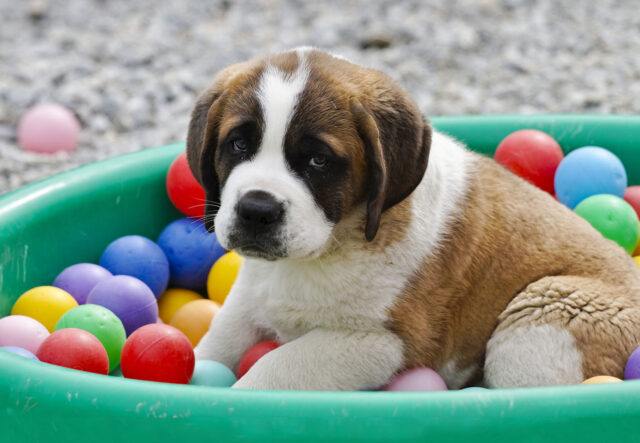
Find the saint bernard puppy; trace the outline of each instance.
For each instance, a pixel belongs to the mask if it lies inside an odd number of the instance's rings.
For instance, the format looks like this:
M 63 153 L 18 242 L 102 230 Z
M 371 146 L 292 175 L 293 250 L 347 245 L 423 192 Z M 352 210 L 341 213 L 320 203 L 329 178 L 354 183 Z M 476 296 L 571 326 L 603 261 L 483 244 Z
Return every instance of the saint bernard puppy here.
M 448 136 L 433 130 L 405 90 L 384 74 L 315 49 L 303 48 L 238 64 L 223 69 L 197 101 L 189 128 L 187 150 L 191 170 L 206 192 L 205 224 L 223 246 L 244 256 L 244 263 L 228 298 L 195 350 L 197 359 L 216 360 L 235 370 L 244 351 L 261 340 L 276 339 L 284 344 L 261 359 L 233 387 L 251 389 L 354 390 L 382 386 L 401 371 L 418 366 L 433 367 L 452 389 L 473 385 L 504 387 L 574 384 L 594 375 L 622 376 L 628 355 L 640 344 L 640 269 L 624 250 L 550 196 Z

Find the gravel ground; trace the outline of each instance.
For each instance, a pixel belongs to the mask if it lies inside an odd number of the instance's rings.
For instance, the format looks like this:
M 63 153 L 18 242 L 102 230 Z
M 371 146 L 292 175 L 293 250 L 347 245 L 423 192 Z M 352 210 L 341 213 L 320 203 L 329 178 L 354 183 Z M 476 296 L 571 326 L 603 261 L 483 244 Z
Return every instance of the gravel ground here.
M 185 139 L 189 113 L 197 93 L 210 83 L 216 71 L 232 62 L 301 45 L 312 45 L 333 51 L 362 64 L 383 70 L 406 86 L 426 115 L 508 113 L 640 113 L 640 6 L 636 0 L 602 1 L 543 0 L 395 1 L 372 0 L 354 1 L 243 1 L 221 0 L 159 2 L 152 0 L 102 0 L 28 1 L 0 0 L 0 194 L 32 181 L 75 166 L 124 153 Z M 30 106 L 43 101 L 59 102 L 75 112 L 83 126 L 79 146 L 74 154 L 40 155 L 24 152 L 16 146 L 17 121 Z

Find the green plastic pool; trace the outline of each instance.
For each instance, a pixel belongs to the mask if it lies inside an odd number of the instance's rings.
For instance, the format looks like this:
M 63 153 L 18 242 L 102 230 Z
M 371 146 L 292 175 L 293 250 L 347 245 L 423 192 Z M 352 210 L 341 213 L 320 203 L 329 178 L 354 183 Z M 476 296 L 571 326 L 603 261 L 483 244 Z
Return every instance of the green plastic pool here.
M 615 384 L 510 390 L 409 393 L 358 392 L 342 393 L 288 392 L 256 392 L 151 383 L 89 374 L 43 364 L 0 352 L 0 442 L 158 442 L 165 441 L 198 442 L 206 441 L 281 442 L 473 441 L 486 442 L 528 441 L 563 442 L 640 441 L 640 381 Z M 120 235 L 141 234 L 155 239 L 168 222 L 180 216 L 167 199 L 163 182 L 169 164 L 185 145 L 173 144 L 88 165 L 24 187 L 0 198 L 0 316 L 8 315 L 13 302 L 28 288 L 50 283 L 62 268 L 81 261 L 96 262 L 105 246 Z M 501 138 L 520 128 L 537 128 L 549 133 L 568 151 L 586 145 L 600 145 L 616 153 L 627 167 L 630 184 L 640 184 L 640 116 L 550 116 L 497 116 L 432 118 L 435 127 L 465 141 L 472 149 L 491 155 Z

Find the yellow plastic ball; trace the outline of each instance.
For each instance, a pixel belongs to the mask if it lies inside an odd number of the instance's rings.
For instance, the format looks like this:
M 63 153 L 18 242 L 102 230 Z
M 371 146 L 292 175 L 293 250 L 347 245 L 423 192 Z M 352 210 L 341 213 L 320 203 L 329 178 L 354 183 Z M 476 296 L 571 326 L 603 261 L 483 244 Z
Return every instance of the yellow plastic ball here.
M 581 384 L 594 384 L 613 383 L 622 382 L 622 380 L 618 378 L 611 376 L 594 376 L 582 382 Z
M 635 258 L 634 256 L 634 259 L 640 268 L 640 256 L 636 256 Z
M 224 255 L 214 263 L 208 275 L 207 288 L 208 295 L 210 299 L 222 305 L 224 302 L 237 276 L 242 263 L 242 257 L 235 252 L 231 251 Z
M 202 299 L 189 302 L 180 308 L 173 316 L 170 325 L 175 327 L 181 331 L 188 337 L 193 347 L 197 345 L 200 340 L 208 330 L 213 318 L 220 308 L 220 304 L 207 299 Z
M 175 313 L 184 305 L 192 301 L 204 299 L 204 298 L 194 291 L 180 288 L 172 288 L 167 290 L 158 298 L 159 312 L 159 318 L 165 323 L 169 324 Z
M 20 296 L 12 308 L 11 315 L 22 315 L 36 319 L 41 323 L 52 333 L 56 324 L 63 314 L 72 309 L 78 306 L 77 301 L 67 292 L 59 288 L 51 286 L 41 286 L 29 290 Z

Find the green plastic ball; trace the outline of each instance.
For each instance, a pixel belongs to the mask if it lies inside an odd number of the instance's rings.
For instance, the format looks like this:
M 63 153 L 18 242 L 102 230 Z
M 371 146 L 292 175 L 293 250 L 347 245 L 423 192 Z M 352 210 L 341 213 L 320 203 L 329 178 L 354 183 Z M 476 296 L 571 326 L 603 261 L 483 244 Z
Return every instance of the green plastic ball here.
M 218 362 L 209 360 L 197 360 L 195 366 L 194 372 L 190 382 L 191 385 L 207 386 L 214 387 L 231 387 L 236 381 L 236 377 L 230 369 L 224 365 Z
M 638 217 L 634 209 L 625 201 L 621 198 L 613 195 L 604 194 L 600 194 L 589 197 L 584 200 L 575 208 L 575 212 L 584 218 L 605 237 L 614 241 L 626 250 L 629 254 L 633 253 L 638 243 L 640 232 Z
M 126 335 L 124 327 L 119 318 L 107 308 L 101 306 L 90 304 L 86 304 L 75 308 L 64 314 L 57 323 L 55 327 L 55 331 L 66 328 L 75 328 L 84 330 L 92 334 L 97 337 L 106 349 L 109 360 L 109 370 L 110 372 L 119 365 L 121 352 L 126 340 Z

